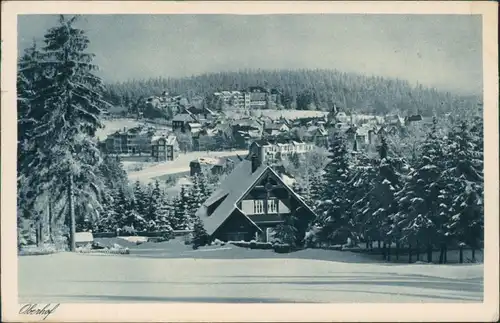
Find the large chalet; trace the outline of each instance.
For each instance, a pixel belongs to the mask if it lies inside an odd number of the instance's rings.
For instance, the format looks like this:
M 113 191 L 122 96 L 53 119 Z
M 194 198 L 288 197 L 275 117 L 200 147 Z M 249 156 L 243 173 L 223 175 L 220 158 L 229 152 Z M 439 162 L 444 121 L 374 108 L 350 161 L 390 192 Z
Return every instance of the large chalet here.
M 234 169 L 224 180 L 219 187 L 200 207 L 195 214 L 203 221 L 205 229 L 212 239 L 218 239 L 224 241 L 248 241 L 253 240 L 266 242 L 272 239 L 274 228 L 285 220 L 286 216 L 294 216 L 296 225 L 299 229 L 298 235 L 303 236 L 308 225 L 316 216 L 313 210 L 289 187 L 278 173 L 271 167 L 260 163 L 259 158 L 253 155 L 239 162 Z

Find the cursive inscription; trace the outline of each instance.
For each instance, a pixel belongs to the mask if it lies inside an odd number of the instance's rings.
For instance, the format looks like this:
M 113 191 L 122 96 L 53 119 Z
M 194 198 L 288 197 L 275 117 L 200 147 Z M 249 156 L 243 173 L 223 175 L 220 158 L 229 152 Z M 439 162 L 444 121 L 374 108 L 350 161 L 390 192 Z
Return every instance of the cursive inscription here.
M 34 304 L 26 304 L 21 307 L 19 311 L 19 314 L 28 315 L 34 315 L 43 316 L 43 320 L 44 320 L 53 313 L 54 313 L 57 308 L 58 308 L 60 304 L 49 304 L 42 306 L 44 305 Z

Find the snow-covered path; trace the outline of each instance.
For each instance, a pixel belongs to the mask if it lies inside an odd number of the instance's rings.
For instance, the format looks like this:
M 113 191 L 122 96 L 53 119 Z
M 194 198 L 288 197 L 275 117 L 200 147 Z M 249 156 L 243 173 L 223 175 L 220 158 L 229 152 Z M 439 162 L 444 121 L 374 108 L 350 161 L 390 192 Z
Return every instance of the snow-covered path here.
M 45 256 L 29 256 L 19 257 L 19 293 L 21 302 L 116 302 L 230 302 L 234 303 L 281 302 L 481 302 L 483 297 L 483 265 L 405 265 L 359 262 L 341 256 L 342 252 L 318 250 L 307 250 L 288 255 L 277 255 L 267 250 L 243 250 L 232 246 L 216 250 L 212 248 L 195 251 L 186 249 L 180 253 L 143 246 L 125 256 L 104 256 L 64 253 Z M 334 261 L 336 256 L 345 258 Z
M 237 150 L 235 151 L 212 151 L 208 153 L 206 152 L 196 152 L 180 153 L 178 157 L 174 161 L 170 161 L 159 164 L 137 171 L 128 173 L 129 180 L 133 181 L 138 180 L 142 182 L 147 182 L 152 179 L 164 175 L 169 175 L 179 173 L 188 172 L 190 169 L 189 163 L 193 160 L 200 158 L 232 157 L 238 155 L 245 158 L 248 152 L 247 150 Z

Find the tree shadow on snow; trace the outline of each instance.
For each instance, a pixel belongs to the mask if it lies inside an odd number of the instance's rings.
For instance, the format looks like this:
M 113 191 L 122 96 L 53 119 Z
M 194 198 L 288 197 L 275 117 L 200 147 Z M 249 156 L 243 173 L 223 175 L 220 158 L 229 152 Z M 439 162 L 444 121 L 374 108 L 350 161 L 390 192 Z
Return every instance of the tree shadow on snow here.
M 199 297 L 175 297 L 161 296 L 115 295 L 51 295 L 50 298 L 54 303 L 55 301 L 65 303 L 61 300 L 71 299 L 71 302 L 91 303 L 95 302 L 99 303 L 104 302 L 181 302 L 190 303 L 188 302 L 197 303 L 300 303 L 297 301 L 290 301 L 272 298 L 232 297 L 219 297 L 215 296 Z M 33 296 L 32 298 L 43 298 L 43 296 Z
M 483 292 L 483 285 L 478 283 L 464 282 L 460 280 L 450 281 L 424 280 L 418 279 L 411 280 L 407 278 L 405 279 L 382 279 L 378 277 L 374 277 L 370 280 L 364 279 L 359 276 L 352 276 L 347 278 L 345 275 L 338 278 L 333 278 L 326 280 L 295 280 L 291 279 L 277 280 L 269 279 L 269 277 L 261 277 L 264 279 L 260 281 L 245 280 L 243 281 L 213 281 L 201 282 L 191 281 L 187 282 L 169 281 L 134 281 L 130 280 L 116 281 L 105 280 L 99 281 L 89 281 L 85 280 L 77 281 L 73 280 L 67 282 L 76 283 L 96 283 L 137 284 L 171 285 L 184 286 L 228 285 L 303 285 L 314 286 L 339 285 L 358 286 L 360 285 L 365 286 L 364 290 L 371 287 L 375 288 L 386 287 L 401 287 L 420 288 L 438 290 L 463 291 L 481 293 Z M 300 278 L 305 278 L 300 276 L 294 276 Z M 293 278 L 291 277 L 282 277 L 285 278 Z M 227 278 L 226 276 L 220 276 Z

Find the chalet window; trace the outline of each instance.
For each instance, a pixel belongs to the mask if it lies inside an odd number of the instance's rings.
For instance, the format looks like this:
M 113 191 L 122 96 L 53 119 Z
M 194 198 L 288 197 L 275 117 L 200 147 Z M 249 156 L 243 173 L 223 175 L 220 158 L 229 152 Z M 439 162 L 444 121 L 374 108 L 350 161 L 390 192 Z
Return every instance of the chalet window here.
M 278 211 L 278 200 L 276 199 L 272 199 L 274 200 L 268 200 L 268 213 L 277 213 Z
M 263 214 L 264 212 L 264 201 L 262 200 L 254 200 L 254 214 Z

